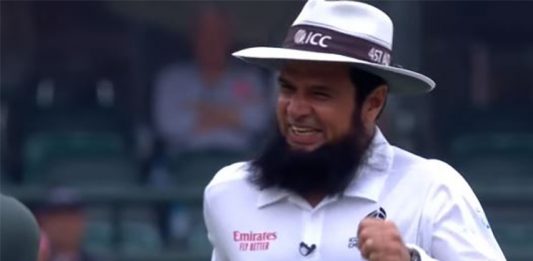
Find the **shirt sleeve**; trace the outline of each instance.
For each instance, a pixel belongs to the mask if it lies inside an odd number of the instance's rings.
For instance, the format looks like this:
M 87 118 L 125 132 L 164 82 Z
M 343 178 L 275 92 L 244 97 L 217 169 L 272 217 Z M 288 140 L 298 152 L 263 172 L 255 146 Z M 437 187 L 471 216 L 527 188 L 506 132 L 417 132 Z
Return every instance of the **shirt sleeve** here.
M 433 258 L 426 253 L 422 248 L 416 245 L 412 244 L 407 244 L 407 247 L 411 249 L 413 249 L 419 253 L 420 257 L 420 261 L 438 261 L 438 260 Z
M 211 221 L 212 215 L 209 206 L 208 198 L 204 192 L 203 213 L 204 217 L 204 221 L 207 229 L 207 236 L 213 248 L 211 259 L 211 261 L 229 261 L 229 259 L 225 257 L 219 244 L 217 244 L 216 235 L 216 229 L 212 223 Z
M 437 169 L 442 170 L 439 174 L 442 181 L 433 185 L 426 200 L 423 212 L 421 229 L 423 246 L 414 248 L 420 251 L 422 261 L 436 260 L 443 261 L 458 261 L 462 260 L 475 261 L 495 261 L 506 260 L 493 234 L 480 203 L 471 188 L 459 173 L 445 163 L 438 162 Z

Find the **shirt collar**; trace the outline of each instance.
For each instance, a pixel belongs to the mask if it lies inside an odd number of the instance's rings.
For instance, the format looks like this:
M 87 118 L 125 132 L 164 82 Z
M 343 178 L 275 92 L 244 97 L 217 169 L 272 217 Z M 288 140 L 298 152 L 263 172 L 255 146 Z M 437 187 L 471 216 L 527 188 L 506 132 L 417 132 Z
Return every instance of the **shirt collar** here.
M 356 178 L 354 178 L 345 191 L 343 196 L 365 198 L 378 203 L 380 195 L 393 161 L 393 149 L 381 132 L 377 127 L 375 134 L 367 151 L 362 163 L 357 171 Z
M 261 190 L 260 189 L 259 196 L 257 203 L 257 207 L 260 208 L 264 207 L 282 200 L 283 199 L 287 198 L 290 194 L 290 192 L 286 190 L 279 188 L 274 187 L 270 188 L 266 188 Z
M 380 194 L 386 179 L 388 173 L 392 165 L 393 155 L 393 149 L 378 128 L 376 128 L 375 134 L 363 158 L 363 162 L 358 169 L 356 176 L 348 186 L 343 194 L 344 196 L 365 198 L 378 203 Z M 291 195 L 289 191 L 279 188 L 264 188 L 259 192 L 259 196 L 256 207 L 261 208 L 271 204 L 275 203 L 284 199 Z

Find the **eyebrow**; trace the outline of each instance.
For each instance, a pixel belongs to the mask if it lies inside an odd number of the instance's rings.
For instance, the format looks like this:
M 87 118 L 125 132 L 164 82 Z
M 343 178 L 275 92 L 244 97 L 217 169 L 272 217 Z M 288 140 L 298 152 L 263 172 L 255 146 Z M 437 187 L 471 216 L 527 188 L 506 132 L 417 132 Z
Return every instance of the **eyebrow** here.
M 282 84 L 292 85 L 290 81 L 282 76 L 279 76 L 278 78 L 278 82 Z
M 334 92 L 333 88 L 323 85 L 314 85 L 310 86 L 310 89 L 317 91 L 323 91 L 330 92 L 330 93 Z
M 330 93 L 335 93 L 335 90 L 329 86 L 325 85 L 318 84 L 314 84 L 310 86 L 309 85 L 309 89 L 316 91 L 324 91 Z M 278 77 L 278 81 L 281 85 L 282 84 L 290 86 L 294 86 L 288 79 L 283 77 L 284 76 L 280 76 Z

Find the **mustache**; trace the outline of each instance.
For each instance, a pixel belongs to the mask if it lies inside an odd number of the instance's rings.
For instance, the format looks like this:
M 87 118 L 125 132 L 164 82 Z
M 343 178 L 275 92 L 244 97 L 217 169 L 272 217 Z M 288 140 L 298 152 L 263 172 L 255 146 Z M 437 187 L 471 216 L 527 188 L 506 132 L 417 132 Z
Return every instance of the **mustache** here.
M 306 128 L 321 129 L 321 124 L 316 120 L 310 117 L 307 117 L 303 119 L 296 119 L 288 118 L 286 122 L 287 122 L 288 126 L 293 126 L 302 128 Z

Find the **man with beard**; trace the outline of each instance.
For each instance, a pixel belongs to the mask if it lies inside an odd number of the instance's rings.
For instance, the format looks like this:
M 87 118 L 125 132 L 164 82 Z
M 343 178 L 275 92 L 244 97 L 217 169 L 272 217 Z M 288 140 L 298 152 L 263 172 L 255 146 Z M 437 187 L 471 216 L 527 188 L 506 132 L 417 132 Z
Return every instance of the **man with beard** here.
M 441 161 L 422 158 L 389 144 L 375 124 L 385 105 L 388 92 L 401 93 L 421 93 L 431 91 L 436 84 L 430 79 L 418 73 L 390 65 L 392 38 L 392 21 L 385 13 L 367 4 L 348 1 L 311 0 L 305 6 L 291 27 L 281 48 L 257 47 L 238 51 L 233 55 L 248 62 L 279 70 L 276 135 L 259 156 L 250 162 L 235 163 L 220 170 L 206 188 L 204 196 L 204 216 L 209 238 L 214 247 L 212 260 L 346 260 L 398 261 L 419 260 L 505 260 L 487 222 L 480 203 L 466 181 L 452 168 Z

